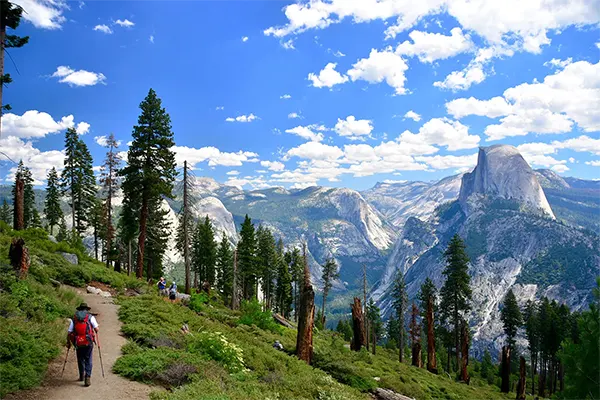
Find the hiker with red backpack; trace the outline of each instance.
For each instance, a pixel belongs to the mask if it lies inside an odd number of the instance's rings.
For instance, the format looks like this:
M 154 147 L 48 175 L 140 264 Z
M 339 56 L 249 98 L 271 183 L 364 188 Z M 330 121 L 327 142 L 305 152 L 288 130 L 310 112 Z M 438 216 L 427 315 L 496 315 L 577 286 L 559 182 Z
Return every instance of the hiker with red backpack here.
M 91 382 L 92 366 L 92 353 L 98 330 L 98 324 L 94 316 L 89 311 L 92 309 L 85 303 L 81 303 L 76 312 L 69 326 L 68 331 L 67 347 L 70 348 L 71 344 L 75 345 L 77 357 L 79 373 L 79 381 L 84 381 L 85 387 L 90 386 Z

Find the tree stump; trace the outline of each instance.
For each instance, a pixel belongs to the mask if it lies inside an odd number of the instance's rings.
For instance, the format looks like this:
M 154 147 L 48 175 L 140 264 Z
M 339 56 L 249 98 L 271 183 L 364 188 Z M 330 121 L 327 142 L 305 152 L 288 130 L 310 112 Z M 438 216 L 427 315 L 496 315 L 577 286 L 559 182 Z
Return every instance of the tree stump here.
M 354 297 L 353 305 L 351 305 L 352 313 L 352 320 L 353 336 L 351 344 L 351 350 L 356 351 L 360 351 L 361 347 L 366 345 L 366 335 L 364 321 L 364 316 L 362 312 L 361 302 L 358 297 Z
M 522 355 L 520 358 L 519 379 L 517 387 L 516 399 L 519 400 L 525 400 L 526 398 L 526 364 L 525 359 Z
M 470 379 L 467 367 L 468 367 L 469 351 L 469 337 L 468 324 L 463 320 L 462 329 L 462 336 L 461 334 L 462 339 L 461 354 L 462 357 L 461 362 L 461 380 L 468 385 L 470 383 Z
M 304 269 L 304 281 L 301 290 L 298 319 L 298 325 L 296 351 L 298 358 L 305 361 L 310 365 L 313 357 L 313 338 L 314 316 L 315 309 L 314 300 L 314 291 L 310 279 L 310 273 L 306 259 L 306 250 L 304 250 L 304 258 L 305 262 Z
M 501 392 L 508 393 L 510 389 L 510 348 L 507 346 L 502 346 L 501 370 Z
M 437 374 L 438 372 L 437 367 L 435 347 L 435 340 L 434 321 L 433 306 L 432 299 L 429 297 L 427 307 L 427 370 L 432 373 Z
M 23 279 L 27 277 L 28 270 L 30 265 L 30 260 L 28 250 L 23 239 L 21 238 L 13 238 L 12 242 L 9 249 L 9 257 L 11 265 L 13 268 L 18 279 Z

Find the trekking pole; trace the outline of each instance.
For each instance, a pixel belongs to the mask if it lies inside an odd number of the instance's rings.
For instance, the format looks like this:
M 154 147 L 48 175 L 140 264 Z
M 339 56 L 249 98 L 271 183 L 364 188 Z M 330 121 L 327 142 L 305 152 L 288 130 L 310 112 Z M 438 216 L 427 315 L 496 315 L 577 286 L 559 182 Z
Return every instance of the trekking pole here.
M 104 373 L 102 357 L 101 352 L 101 348 L 99 340 L 99 337 L 97 333 L 96 334 L 96 343 L 98 347 L 98 352 L 100 360 L 101 367 L 103 379 L 105 377 Z
M 61 374 L 61 379 L 62 379 L 67 362 L 68 358 L 68 356 L 70 349 L 70 345 L 67 349 L 67 353 L 65 359 L 65 360 Z

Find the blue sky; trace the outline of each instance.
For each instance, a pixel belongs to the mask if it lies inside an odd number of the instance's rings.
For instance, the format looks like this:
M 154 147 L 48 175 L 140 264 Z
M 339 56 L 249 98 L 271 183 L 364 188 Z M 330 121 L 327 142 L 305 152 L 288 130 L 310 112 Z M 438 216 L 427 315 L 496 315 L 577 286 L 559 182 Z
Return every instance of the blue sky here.
M 76 125 L 99 166 L 105 154 L 101 137 L 113 132 L 125 150 L 139 113 L 138 106 L 151 87 L 156 90 L 172 119 L 178 163 L 186 159 L 196 168 L 195 174 L 247 188 L 274 186 L 301 187 L 316 184 L 364 189 L 384 180 L 434 180 L 474 167 L 478 147 L 501 143 L 516 145 L 533 168 L 550 168 L 563 175 L 594 179 L 600 176 L 600 6 L 595 1 L 574 1 L 565 9 L 551 2 L 527 1 L 490 2 L 483 0 L 424 0 L 417 5 L 401 0 L 317 0 L 297 3 L 276 1 L 182 1 L 76 2 L 16 0 L 28 13 L 17 33 L 31 36 L 28 46 L 12 50 L 4 65 L 15 81 L 4 90 L 4 101 L 14 109 L 3 116 L 0 148 L 13 159 L 23 158 L 41 184 L 50 167 L 62 168 L 64 129 Z M 1 161 L 0 178 L 5 183 L 12 181 L 12 164 Z

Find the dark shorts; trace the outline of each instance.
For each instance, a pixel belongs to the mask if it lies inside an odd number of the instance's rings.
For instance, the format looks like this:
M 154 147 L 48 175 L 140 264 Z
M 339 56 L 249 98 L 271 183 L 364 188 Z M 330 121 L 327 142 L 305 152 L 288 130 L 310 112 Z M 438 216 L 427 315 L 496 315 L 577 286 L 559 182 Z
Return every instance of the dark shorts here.
M 170 294 L 169 297 L 170 300 L 175 300 L 176 298 L 176 294 Z

